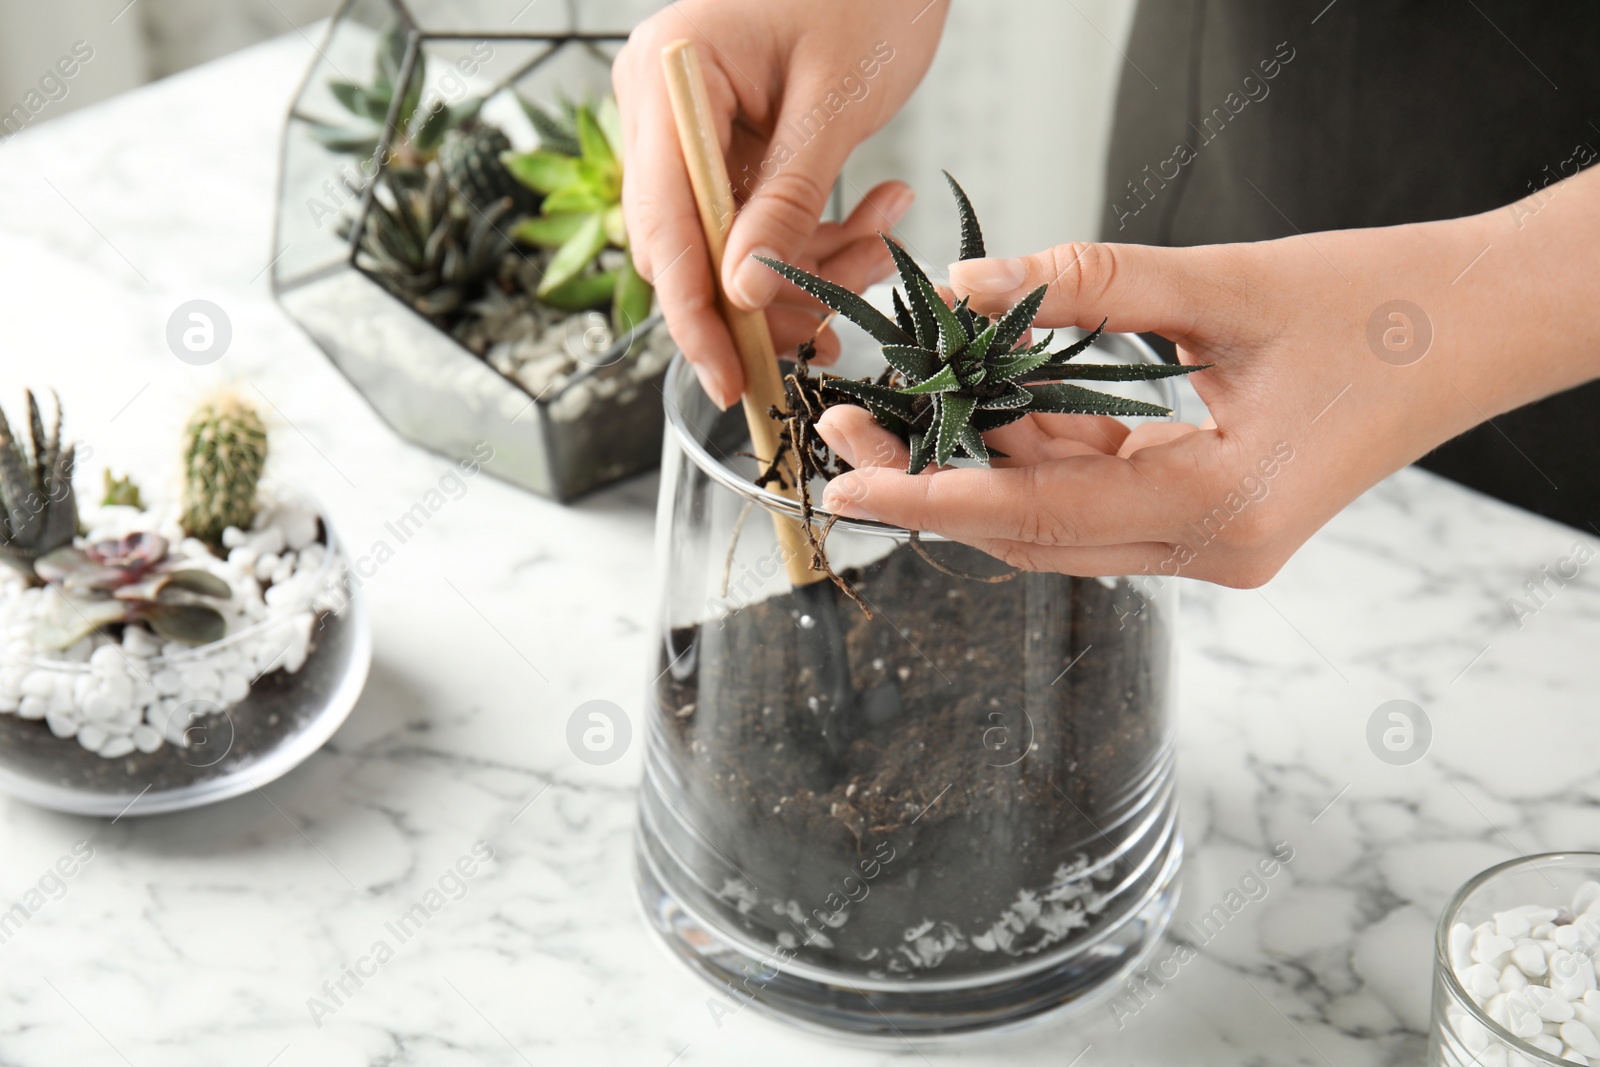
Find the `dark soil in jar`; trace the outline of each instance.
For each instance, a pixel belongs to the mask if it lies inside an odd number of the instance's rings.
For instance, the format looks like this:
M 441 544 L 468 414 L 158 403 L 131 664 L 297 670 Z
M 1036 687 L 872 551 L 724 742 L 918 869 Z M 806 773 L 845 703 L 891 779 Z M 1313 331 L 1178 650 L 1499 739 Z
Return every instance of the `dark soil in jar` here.
M 1167 623 L 1133 585 L 1031 573 L 992 583 L 942 573 L 906 544 L 847 576 L 875 611 L 871 620 L 841 599 L 852 684 L 858 693 L 893 680 L 902 706 L 895 720 L 865 727 L 839 760 L 821 742 L 814 673 L 797 650 L 798 609 L 789 593 L 734 611 L 715 622 L 673 632 L 673 657 L 694 646 L 672 669 L 664 653 L 655 699 L 680 792 L 672 801 L 680 816 L 713 847 L 689 850 L 695 907 L 737 923 L 758 944 L 778 944 L 806 963 L 875 977 L 952 976 L 999 967 L 1063 946 L 1096 930 L 1109 892 L 1141 896 L 1138 848 L 1127 849 L 1153 782 L 1170 757 L 1165 705 L 1169 675 Z M 1005 573 L 1008 568 L 964 545 L 926 544 L 923 550 L 962 575 Z
M 346 614 L 322 613 L 316 620 L 306 661 L 297 673 L 275 670 L 256 678 L 246 698 L 222 712 L 195 718 L 190 728 L 191 746 L 183 749 L 165 742 L 152 753 L 135 752 L 109 760 L 83 748 L 75 738 L 57 738 L 42 720 L 23 720 L 14 715 L 0 715 L 0 764 L 15 775 L 83 793 L 133 796 L 149 786 L 148 796 L 224 777 L 248 768 L 309 727 L 323 712 L 329 696 L 342 682 L 354 648 L 354 625 Z

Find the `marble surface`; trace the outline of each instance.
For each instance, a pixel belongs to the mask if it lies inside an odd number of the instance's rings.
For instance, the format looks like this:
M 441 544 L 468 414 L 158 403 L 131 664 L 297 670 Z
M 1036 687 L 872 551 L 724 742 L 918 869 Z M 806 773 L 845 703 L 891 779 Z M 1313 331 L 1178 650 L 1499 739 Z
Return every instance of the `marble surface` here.
M 1277 841 L 1291 844 L 1295 859 L 1142 1005 L 955 1052 L 900 1046 L 866 1052 L 821 1043 L 747 1011 L 715 1025 L 707 995 L 653 945 L 632 901 L 630 848 L 640 744 L 608 767 L 582 764 L 565 744 L 566 718 L 581 701 L 607 698 L 628 709 L 637 731 L 651 653 L 653 480 L 645 478 L 564 509 L 478 476 L 366 581 L 378 648 L 370 684 L 354 715 L 321 754 L 263 790 L 196 813 L 112 822 L 61 816 L 0 799 L 0 909 L 8 908 L 76 849 L 75 874 L 0 945 L 0 1062 L 13 1065 L 673 1064 L 860 1065 L 906 1061 L 1064 1065 L 1396 1064 L 1420 1061 L 1428 1007 L 1431 927 L 1444 899 L 1471 873 L 1520 852 L 1600 846 L 1600 716 L 1594 715 L 1600 597 L 1587 567 L 1519 621 L 1507 601 L 1590 538 L 1409 471 L 1358 500 L 1262 591 L 1184 590 L 1180 693 L 1182 813 L 1189 851 L 1181 922 L 1213 907 Z M 269 411 L 278 470 L 326 500 L 348 543 L 368 546 L 445 475 L 447 463 L 397 441 L 272 303 L 265 282 L 279 113 L 311 51 L 292 36 L 26 133 L 0 146 L 0 291 L 6 311 L 0 385 L 57 385 L 74 434 L 94 450 L 85 478 L 106 463 L 170 485 L 178 424 L 187 405 L 217 381 L 232 381 Z M 224 307 L 235 331 L 228 354 L 209 368 L 180 363 L 163 340 L 172 309 L 199 297 Z M 1367 745 L 1368 717 L 1390 699 L 1416 701 L 1434 726 L 1427 754 L 1405 767 L 1382 762 Z M 394 951 L 328 1014 L 307 1005 L 382 940 Z M 444 879 L 444 904 L 402 942 L 389 929 Z

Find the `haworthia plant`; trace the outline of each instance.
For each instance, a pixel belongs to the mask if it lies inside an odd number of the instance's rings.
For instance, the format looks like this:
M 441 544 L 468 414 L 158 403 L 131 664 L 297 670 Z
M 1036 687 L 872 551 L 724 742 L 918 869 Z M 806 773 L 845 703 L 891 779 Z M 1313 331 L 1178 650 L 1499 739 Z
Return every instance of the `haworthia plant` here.
M 890 370 L 876 381 L 826 377 L 821 386 L 864 404 L 880 423 L 910 445 L 909 473 L 919 473 L 930 464 L 945 464 L 958 453 L 986 463 L 992 456 L 981 435 L 1036 412 L 1130 416 L 1166 416 L 1170 409 L 1073 385 L 1071 381 L 1141 381 L 1187 374 L 1205 367 L 1156 364 L 1078 364 L 1071 361 L 1099 339 L 1105 322 L 1087 336 L 1059 350 L 1049 351 L 1053 333 L 1028 347 L 1016 347 L 1041 306 L 1047 287 L 1039 286 L 1002 315 L 992 318 L 973 312 L 965 299 L 950 308 L 922 269 L 895 241 L 884 235 L 905 292 L 893 291 L 894 317 L 885 315 L 856 293 L 788 264 L 760 256 L 762 262 L 879 341 Z M 969 200 L 955 179 L 945 172 L 961 217 L 961 260 L 985 257 L 983 234 Z

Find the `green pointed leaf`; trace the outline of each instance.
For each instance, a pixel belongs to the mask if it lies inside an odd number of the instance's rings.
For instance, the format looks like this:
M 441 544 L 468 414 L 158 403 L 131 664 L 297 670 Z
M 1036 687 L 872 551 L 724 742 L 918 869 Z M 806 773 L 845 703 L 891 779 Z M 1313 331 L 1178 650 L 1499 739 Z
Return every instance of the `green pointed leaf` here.
M 884 345 L 881 350 L 888 364 L 914 382 L 923 381 L 933 374 L 939 366 L 939 360 L 937 354 L 919 347 L 896 345 Z
M 844 287 L 800 269 L 767 257 L 757 256 L 756 258 L 804 291 L 857 325 L 882 344 L 915 345 L 915 340 L 858 294 Z
M 575 277 L 541 294 L 539 299 L 545 304 L 562 310 L 577 311 L 603 307 L 614 299 L 617 280 L 617 271 L 608 271 L 595 274 Z
M 399 82 L 400 74 L 409 39 L 409 30 L 403 22 L 397 22 L 380 37 L 374 63 L 374 81 L 376 86 L 390 89 Z
M 581 149 L 575 131 L 553 113 L 526 99 L 518 96 L 519 103 L 537 132 L 541 149 L 573 157 L 579 156 Z
M 921 473 L 933 460 L 935 439 L 935 434 L 931 432 L 925 434 L 913 433 L 909 441 L 910 453 L 907 471 L 911 474 Z
M 975 407 L 975 401 L 972 397 L 959 394 L 944 394 L 941 398 L 935 454 L 936 461 L 941 465 L 948 462 L 968 426 Z
M 352 114 L 380 123 L 385 120 L 390 102 L 390 96 L 371 93 L 365 88 L 350 82 L 341 80 L 332 80 L 327 83 L 328 89 L 338 103 Z
M 626 248 L 628 243 L 622 206 L 614 203 L 603 215 L 603 224 L 607 239 L 610 244 L 618 248 Z
M 532 216 L 521 221 L 512 231 L 513 239 L 542 247 L 557 248 L 569 241 L 592 215 L 588 213 L 566 213 L 568 214 Z
M 1048 363 L 1052 358 L 1049 353 L 1024 351 L 1016 354 L 991 361 L 990 365 L 996 380 L 1008 381 L 1016 378 Z
M 952 309 L 965 334 L 969 339 L 977 335 L 980 328 L 980 318 L 969 308 L 969 298 L 963 297 Z
M 507 168 L 518 181 L 540 193 L 547 195 L 578 180 L 578 159 L 547 149 L 540 149 L 527 153 L 505 152 L 500 158 Z
M 891 289 L 891 293 L 896 323 L 903 330 L 909 334 L 916 335 L 917 331 L 915 321 L 903 299 L 899 289 Z
M 483 103 L 482 98 L 475 98 L 455 106 L 436 106 L 413 135 L 413 142 L 419 150 L 430 154 L 437 150 L 447 133 L 476 115 Z
M 987 463 L 991 458 L 990 453 L 977 429 L 969 423 L 962 432 L 959 443 L 963 450 L 972 458 Z
M 1170 410 L 1161 406 L 1114 396 L 1068 384 L 1045 384 L 1028 387 L 1035 397 L 1027 411 L 1034 412 L 1110 415 L 1115 416 L 1164 416 L 1172 414 Z
M 1141 381 L 1180 376 L 1207 369 L 1212 365 L 1132 364 L 1046 364 L 1029 377 L 1039 381 L 1072 380 L 1118 382 Z
M 1060 362 L 1072 359 L 1093 345 L 1103 333 L 1108 320 L 1103 319 L 1101 324 L 1088 335 L 1064 349 L 1052 354 L 1052 361 Z
M 982 363 L 997 338 L 997 328 L 994 324 L 990 324 L 969 341 L 963 356 L 963 360 Z
M 307 122 L 303 126 L 311 138 L 330 151 L 343 154 L 368 156 L 376 152 L 378 141 L 377 137 L 371 130 L 356 130 L 315 122 Z
M 599 213 L 588 216 L 567 242 L 560 247 L 552 258 L 537 292 L 538 297 L 545 298 L 554 290 L 579 275 L 605 246 L 603 222 Z
M 954 313 L 944 302 L 930 281 L 921 277 L 918 281 L 918 287 L 933 313 L 937 325 L 939 353 L 946 362 L 966 348 L 968 337 Z
M 936 349 L 938 338 L 937 321 L 923 286 L 933 287 L 925 273 L 899 244 L 886 234 L 880 234 L 893 258 L 905 289 L 913 326 L 907 332 L 914 335 L 920 346 L 929 349 Z M 934 289 L 933 303 L 944 303 Z
M 619 108 L 615 97 L 608 93 L 600 102 L 595 113 L 596 124 L 603 134 L 612 153 L 617 167 L 621 169 L 624 163 L 623 151 L 624 139 L 622 121 Z
M 552 214 L 578 212 L 588 212 L 603 213 L 611 206 L 611 202 L 603 190 L 581 180 L 560 188 L 549 194 L 542 203 L 541 211 Z
M 881 409 L 903 420 L 911 420 L 917 407 L 915 399 L 891 388 L 874 383 L 844 378 L 823 378 L 822 389 L 841 393 L 863 402 L 876 414 Z
M 1025 417 L 1028 413 L 1027 409 L 1017 408 L 1009 410 L 981 410 L 975 411 L 971 421 L 972 425 L 981 432 L 987 432 L 1015 422 Z
M 625 253 L 622 266 L 617 272 L 612 311 L 613 329 L 619 337 L 628 333 L 641 324 L 649 316 L 653 301 L 653 288 L 636 271 L 631 256 Z
M 954 366 L 946 363 L 934 376 L 914 385 L 900 390 L 905 395 L 939 394 L 957 391 L 962 388 L 962 384 L 958 378 Z
M 1006 392 L 994 397 L 980 399 L 978 403 L 979 410 L 1007 410 L 1025 408 L 1033 402 L 1033 395 L 1029 389 L 1015 383 L 1010 383 Z
M 995 345 L 997 351 L 1008 351 L 1013 348 L 1037 315 L 1048 287 L 1040 286 L 1031 292 L 1002 316 L 996 325 L 997 333 Z
M 617 169 L 617 159 L 604 133 L 596 121 L 592 112 L 586 107 L 580 107 L 576 113 L 576 131 L 583 160 L 601 168 Z
M 986 257 L 983 235 L 971 203 L 964 191 L 948 171 L 942 171 L 956 200 L 962 233 L 959 259 L 964 260 Z

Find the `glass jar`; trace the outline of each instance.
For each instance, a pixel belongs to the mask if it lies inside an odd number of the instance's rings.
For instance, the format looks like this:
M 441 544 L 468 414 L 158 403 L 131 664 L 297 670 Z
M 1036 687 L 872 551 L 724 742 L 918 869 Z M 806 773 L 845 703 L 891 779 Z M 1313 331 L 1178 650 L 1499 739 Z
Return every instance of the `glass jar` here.
M 756 486 L 741 411 L 718 412 L 679 355 L 666 378 L 667 426 L 657 536 L 665 582 L 637 845 L 639 891 L 649 921 L 674 953 L 719 988 L 716 1011 L 755 1005 L 805 1026 L 867 1038 L 948 1035 L 1013 1024 L 1112 990 L 1156 943 L 1174 907 L 1179 856 L 1170 706 L 1177 583 L 1153 575 L 1103 580 L 1018 572 L 972 547 L 871 522 L 838 519 L 825 540 L 830 564 L 854 585 L 871 616 L 826 582 L 801 595 L 790 588 L 775 523 L 799 516 L 794 503 Z M 1095 353 L 1124 361 L 1156 358 L 1136 337 L 1105 336 Z M 1128 384 L 1124 395 L 1172 404 L 1166 382 Z M 830 657 L 847 665 L 848 696 L 829 686 Z
M 1554 923 L 1572 928 L 1577 942 L 1568 956 L 1550 956 L 1545 963 L 1551 976 L 1570 977 L 1587 964 L 1588 979 L 1580 983 L 1594 990 L 1594 960 L 1600 948 L 1600 887 L 1583 890 L 1585 883 L 1600 883 L 1600 853 L 1551 853 L 1520 858 L 1492 867 L 1467 882 L 1445 907 L 1436 934 L 1431 1027 L 1428 1063 L 1433 1067 L 1527 1067 L 1534 1065 L 1569 1065 L 1582 1060 L 1564 1060 L 1554 1046 L 1561 1045 L 1560 1022 L 1531 1018 L 1546 1033 L 1519 1038 L 1508 1026 L 1523 1028 L 1489 997 L 1470 993 L 1452 962 L 1452 932 L 1459 924 L 1471 929 L 1501 913 L 1526 906 L 1541 906 L 1555 914 Z M 1600 1021 L 1600 1007 L 1588 1005 L 1589 1011 Z M 1540 1048 L 1536 1042 L 1552 1045 L 1551 1049 Z M 1550 1012 L 1571 1019 L 1573 1014 Z

